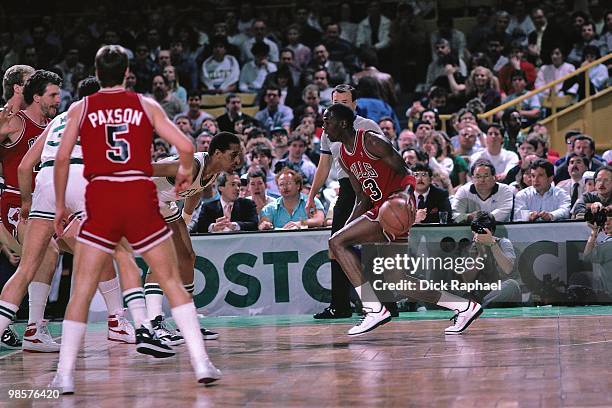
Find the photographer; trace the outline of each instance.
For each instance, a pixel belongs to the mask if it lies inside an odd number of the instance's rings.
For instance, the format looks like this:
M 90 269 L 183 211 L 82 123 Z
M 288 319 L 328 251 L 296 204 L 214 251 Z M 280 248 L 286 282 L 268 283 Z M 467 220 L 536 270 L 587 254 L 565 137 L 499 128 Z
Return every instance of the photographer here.
M 496 221 L 494 216 L 484 211 L 478 211 L 475 216 L 471 226 L 473 233 L 473 242 L 468 251 L 470 258 L 482 258 L 485 267 L 481 269 L 474 268 L 463 273 L 462 277 L 465 282 L 478 281 L 482 283 L 493 283 L 501 279 L 501 289 L 492 291 L 477 291 L 472 293 L 477 299 L 482 301 L 483 307 L 490 307 L 494 302 L 497 306 L 502 303 L 520 303 L 522 300 L 520 284 L 514 279 L 517 274 L 514 267 L 516 257 L 513 245 L 507 238 L 499 238 L 494 236 L 496 228 Z
M 593 213 L 596 213 L 603 208 L 612 206 L 612 166 L 607 165 L 598 169 L 595 174 L 595 191 L 589 193 L 585 193 L 576 203 L 574 209 L 574 218 L 583 219 L 588 210 Z

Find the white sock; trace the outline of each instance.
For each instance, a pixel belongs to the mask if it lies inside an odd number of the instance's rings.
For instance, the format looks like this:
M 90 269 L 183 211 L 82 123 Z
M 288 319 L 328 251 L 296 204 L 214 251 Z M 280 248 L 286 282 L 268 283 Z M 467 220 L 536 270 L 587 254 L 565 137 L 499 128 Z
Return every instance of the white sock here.
M 370 283 L 367 281 L 361 285 L 355 288 L 357 293 L 360 298 L 362 302 L 363 307 L 370 309 L 374 312 L 378 312 L 382 310 L 382 305 L 379 301 Z
M 171 312 L 176 324 L 179 329 L 181 334 L 184 338 L 190 353 L 192 364 L 208 359 L 203 338 L 200 331 L 200 327 L 196 312 L 195 306 L 193 302 L 189 302 L 180 306 L 175 307 L 171 309 Z
M 113 315 L 117 312 L 123 309 L 123 302 L 120 285 L 118 276 L 112 279 L 107 281 L 99 282 L 98 288 L 103 297 L 106 304 L 109 315 Z
M 0 337 L 7 328 L 13 320 L 19 308 L 18 306 L 5 301 L 0 300 Z
M 45 283 L 33 281 L 28 285 L 29 303 L 29 317 L 28 324 L 38 322 L 44 320 L 44 313 L 51 287 L 51 286 Z
M 129 289 L 123 292 L 123 298 L 125 303 L 126 303 L 131 315 L 137 329 L 144 326 L 150 329 L 151 328 L 149 320 L 147 318 L 147 310 L 145 301 L 144 290 L 140 287 L 137 288 Z
M 146 300 L 146 304 L 149 320 L 154 320 L 158 316 L 162 315 L 163 293 L 162 289 L 158 283 L 145 283 L 144 292 Z
M 77 355 L 80 349 L 85 335 L 87 324 L 82 322 L 68 320 L 64 320 L 62 327 L 62 334 L 59 361 L 57 372 L 62 375 L 73 375 L 75 368 Z
M 468 300 L 444 291 L 443 291 L 437 305 L 446 308 L 450 310 L 454 310 L 461 311 L 466 309 L 469 303 Z
M 191 284 L 184 284 L 184 287 L 187 292 L 192 296 L 195 290 L 195 286 L 194 282 L 189 283 Z

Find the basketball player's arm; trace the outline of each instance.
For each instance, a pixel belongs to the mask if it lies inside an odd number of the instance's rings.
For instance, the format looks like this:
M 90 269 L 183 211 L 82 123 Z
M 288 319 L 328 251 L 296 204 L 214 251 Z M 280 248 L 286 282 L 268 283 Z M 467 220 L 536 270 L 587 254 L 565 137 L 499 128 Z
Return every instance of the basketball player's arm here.
M 198 205 L 203 195 L 203 191 L 195 195 L 186 197 L 184 201 L 184 206 L 182 212 L 182 216 L 186 224 L 189 224 L 192 220 L 193 213 Z
M 65 196 L 68 178 L 70 160 L 70 156 L 77 141 L 79 130 L 79 124 L 83 109 L 83 105 L 82 101 L 78 101 L 70 106 L 67 115 L 67 120 L 55 160 L 54 167 L 54 181 L 56 208 L 54 223 L 56 233 L 59 237 L 63 234 L 64 226 L 69 215 L 65 205 Z
M 51 127 L 47 126 L 41 135 L 36 140 L 32 146 L 26 153 L 22 159 L 18 167 L 18 181 L 21 197 L 21 207 L 20 218 L 25 221 L 28 217 L 32 202 L 32 190 L 33 168 L 39 163 L 46 139 L 48 133 Z
M 346 222 L 345 225 L 349 224 L 350 222 L 364 214 L 370 209 L 372 208 L 372 203 L 368 196 L 364 193 L 361 185 L 355 177 L 344 165 L 341 160 L 338 161 L 344 170 L 349 176 L 349 180 L 354 191 L 356 196 L 354 207 L 350 216 Z
M 0 142 L 2 142 L 11 135 L 20 132 L 23 125 L 22 121 L 17 117 L 15 115 L 18 109 L 14 109 L 12 105 L 7 104 L 4 109 L 0 112 Z
M 152 162 L 153 172 L 153 177 L 174 177 L 178 170 L 179 166 L 179 162 L 175 160 L 171 161 Z M 192 174 L 196 174 L 198 167 L 195 157 L 193 160 Z
M 369 131 L 365 133 L 364 142 L 368 153 L 382 160 L 395 171 L 395 172 L 403 177 L 409 175 L 410 171 L 407 166 L 407 165 L 400 155 L 393 147 L 391 143 L 385 138 L 373 132 Z
M 308 196 L 305 209 L 307 214 L 309 215 L 316 210 L 314 199 L 325 182 L 330 172 L 332 165 L 333 158 L 331 154 L 321 153 L 312 184 L 311 189 Z
M 179 153 L 179 166 L 175 177 L 175 188 L 177 192 L 183 191 L 192 183 L 192 167 L 194 151 L 194 147 L 192 143 L 174 124 L 167 116 L 159 104 L 155 101 L 147 97 L 143 97 L 142 102 L 148 114 L 155 131 L 160 137 L 176 147 Z

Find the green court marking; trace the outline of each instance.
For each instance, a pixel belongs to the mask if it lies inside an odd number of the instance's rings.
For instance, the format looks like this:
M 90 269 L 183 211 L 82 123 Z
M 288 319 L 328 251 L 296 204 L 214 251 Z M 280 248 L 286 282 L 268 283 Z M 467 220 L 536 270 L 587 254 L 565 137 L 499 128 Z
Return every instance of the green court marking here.
M 354 314 L 352 318 L 333 320 L 314 320 L 311 315 L 278 315 L 207 317 L 200 319 L 202 325 L 209 328 L 242 328 L 266 326 L 315 325 L 341 324 L 346 325 L 357 320 L 358 316 Z M 612 306 L 592 306 L 570 307 L 554 306 L 546 307 L 529 307 L 486 309 L 480 318 L 532 318 L 555 317 L 612 315 Z M 399 318 L 394 318 L 395 321 L 426 320 L 445 320 L 452 317 L 452 312 L 444 310 L 431 310 L 424 312 L 401 312 Z M 99 332 L 107 330 L 106 322 L 89 323 L 88 332 Z M 50 322 L 48 326 L 51 334 L 54 338 L 61 335 L 61 322 Z M 18 323 L 14 325 L 18 334 L 22 336 L 25 329 L 26 323 Z M 0 359 L 15 350 L 0 349 Z

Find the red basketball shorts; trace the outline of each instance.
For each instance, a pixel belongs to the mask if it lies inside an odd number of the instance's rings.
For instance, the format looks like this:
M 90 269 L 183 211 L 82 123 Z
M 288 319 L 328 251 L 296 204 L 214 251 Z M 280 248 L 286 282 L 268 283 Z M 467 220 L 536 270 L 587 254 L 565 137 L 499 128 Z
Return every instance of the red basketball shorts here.
M 125 237 L 135 252 L 144 253 L 171 236 L 171 232 L 160 213 L 155 183 L 147 179 L 121 182 L 95 179 L 86 186 L 85 199 L 86 217 L 82 225 L 77 239 L 81 242 L 95 247 L 105 252 L 112 253 L 121 238 Z
M 18 235 L 16 230 L 19 219 L 21 204 L 21 198 L 19 194 L 8 191 L 5 190 L 0 198 L 0 219 L 5 228 L 15 237 Z

